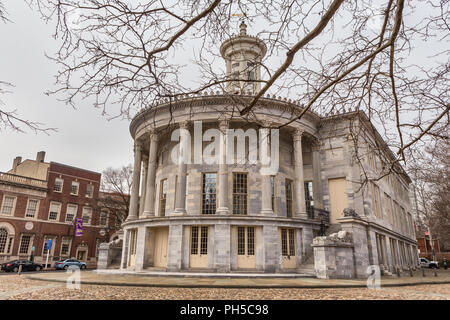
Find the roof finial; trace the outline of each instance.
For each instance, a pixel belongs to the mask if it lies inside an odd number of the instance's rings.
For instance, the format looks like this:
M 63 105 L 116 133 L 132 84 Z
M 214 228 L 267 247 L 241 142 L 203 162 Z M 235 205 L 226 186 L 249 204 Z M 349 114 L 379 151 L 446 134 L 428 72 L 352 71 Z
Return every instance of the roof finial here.
M 240 25 L 240 36 L 244 36 L 248 34 L 246 32 L 247 26 L 243 20 Z

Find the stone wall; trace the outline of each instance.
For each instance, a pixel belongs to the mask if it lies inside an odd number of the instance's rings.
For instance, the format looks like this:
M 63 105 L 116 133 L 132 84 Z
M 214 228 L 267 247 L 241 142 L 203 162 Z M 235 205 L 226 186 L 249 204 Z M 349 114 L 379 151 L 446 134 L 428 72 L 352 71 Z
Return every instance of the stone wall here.
M 98 257 L 97 267 L 98 269 L 119 268 L 121 262 L 123 239 L 118 239 L 108 243 L 104 243 L 100 244 L 99 248 Z

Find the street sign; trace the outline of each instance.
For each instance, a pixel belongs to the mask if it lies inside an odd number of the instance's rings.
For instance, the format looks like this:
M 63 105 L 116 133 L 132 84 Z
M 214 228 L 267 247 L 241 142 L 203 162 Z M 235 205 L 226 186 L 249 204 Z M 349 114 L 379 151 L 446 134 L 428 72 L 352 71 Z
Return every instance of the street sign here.
M 46 243 L 45 249 L 48 250 L 50 250 L 51 249 L 52 241 L 51 239 L 48 239 Z
M 75 236 L 82 236 L 83 234 L 83 219 L 81 218 L 77 218 L 76 221 L 76 229 Z

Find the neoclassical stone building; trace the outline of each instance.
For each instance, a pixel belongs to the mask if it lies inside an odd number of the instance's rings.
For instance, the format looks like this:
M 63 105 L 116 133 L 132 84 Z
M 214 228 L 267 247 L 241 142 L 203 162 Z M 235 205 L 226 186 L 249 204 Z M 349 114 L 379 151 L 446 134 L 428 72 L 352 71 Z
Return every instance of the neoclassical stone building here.
M 261 79 L 259 63 L 266 53 L 266 46 L 262 41 L 246 34 L 246 26 L 242 23 L 240 34 L 222 43 L 220 51 L 226 63 L 227 76 L 232 80 L 223 92 L 184 96 L 170 101 L 163 101 L 149 109 L 139 112 L 131 122 L 130 131 L 134 141 L 134 173 L 129 216 L 123 225 L 124 235 L 121 269 L 140 271 L 147 269 L 172 271 L 197 270 L 208 272 L 232 272 L 242 270 L 252 270 L 256 272 L 302 272 L 305 265 L 314 264 L 312 240 L 326 229 L 328 233 L 342 228 L 342 221 L 363 232 L 366 237 L 355 245 L 364 247 L 362 262 L 354 261 L 363 266 L 374 264 L 392 272 L 396 266 L 404 267 L 415 266 L 417 251 L 407 190 L 410 180 L 400 166 L 397 173 L 379 181 L 362 184 L 363 178 L 380 170 L 383 160 L 393 156 L 387 148 L 381 153 L 372 152 L 371 145 L 385 145 L 364 114 L 356 111 L 324 116 L 308 111 L 300 119 L 277 130 L 269 130 L 287 122 L 303 111 L 302 107 L 292 101 L 273 96 L 261 97 L 249 118 L 240 117 L 237 109 L 248 103 L 260 88 L 259 82 L 248 81 Z M 364 137 L 356 147 L 354 141 L 355 128 L 359 128 L 356 133 Z M 206 161 L 200 155 L 210 153 L 217 161 Z M 357 214 L 350 217 L 342 217 L 345 208 Z M 270 155 L 270 164 L 262 162 L 265 151 Z M 245 152 L 240 152 L 239 141 L 245 145 Z M 255 162 L 254 154 L 260 154 Z

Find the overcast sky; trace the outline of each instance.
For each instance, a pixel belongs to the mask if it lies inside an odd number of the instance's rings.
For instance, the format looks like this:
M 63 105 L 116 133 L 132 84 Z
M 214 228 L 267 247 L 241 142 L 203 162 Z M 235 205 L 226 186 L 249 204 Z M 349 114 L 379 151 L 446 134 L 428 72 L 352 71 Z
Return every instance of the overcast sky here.
M 59 130 L 48 135 L 42 134 L 35 134 L 29 131 L 25 134 L 17 133 L 10 131 L 0 131 L 0 171 L 8 171 L 12 166 L 13 157 L 20 156 L 24 159 L 35 159 L 37 151 L 46 151 L 46 160 L 58 162 L 99 172 L 110 166 L 117 167 L 133 163 L 132 139 L 129 133 L 129 121 L 115 120 L 109 121 L 96 109 L 89 103 L 80 103 L 77 110 L 58 101 L 55 96 L 46 96 L 44 92 L 54 87 L 54 76 L 57 70 L 56 65 L 45 56 L 44 52 L 53 53 L 57 44 L 51 36 L 53 30 L 51 26 L 44 23 L 36 12 L 32 12 L 23 1 L 7 0 L 3 2 L 8 12 L 8 17 L 12 22 L 6 24 L 0 23 L 0 48 L 1 52 L 0 67 L 0 79 L 14 84 L 15 87 L 10 89 L 11 93 L 2 97 L 9 110 L 17 108 L 21 117 L 37 122 L 42 122 L 48 127 L 54 127 Z
M 43 93 L 54 88 L 54 77 L 57 72 L 57 65 L 45 57 L 45 52 L 52 56 L 59 44 L 52 38 L 54 24 L 45 25 L 37 12 L 33 11 L 21 0 L 2 0 L 8 13 L 8 17 L 12 22 L 4 24 L 0 22 L 0 80 L 12 83 L 16 86 L 10 90 L 13 92 L 2 97 L 7 106 L 6 111 L 17 108 L 21 117 L 37 122 L 44 123 L 46 127 L 56 127 L 58 132 L 51 132 L 48 136 L 42 133 L 36 134 L 28 130 L 25 134 L 8 131 L 0 131 L 0 171 L 8 171 L 12 166 L 12 161 L 17 155 L 25 159 L 35 159 L 37 151 L 46 151 L 46 160 L 58 162 L 99 172 L 109 167 L 119 167 L 133 162 L 132 139 L 129 133 L 129 120 L 109 120 L 101 115 L 101 111 L 93 108 L 92 103 L 87 101 L 78 102 L 76 111 L 70 106 L 58 101 L 56 96 L 47 96 Z M 408 58 L 409 63 L 422 64 L 429 64 L 431 60 L 425 58 L 433 55 L 433 51 L 440 51 L 443 44 L 436 42 L 426 42 L 414 40 L 414 50 Z M 190 80 L 195 82 L 198 74 L 187 60 L 188 68 L 182 74 Z M 189 59 L 187 53 L 195 48 L 191 45 L 181 49 L 184 53 L 179 51 L 176 59 Z M 418 9 L 415 16 L 405 16 L 405 22 L 415 24 L 422 11 Z M 251 35 L 265 27 L 254 25 L 248 27 Z M 274 61 L 276 67 L 280 65 L 283 55 L 269 57 Z M 236 32 L 238 28 L 238 21 L 236 21 Z

